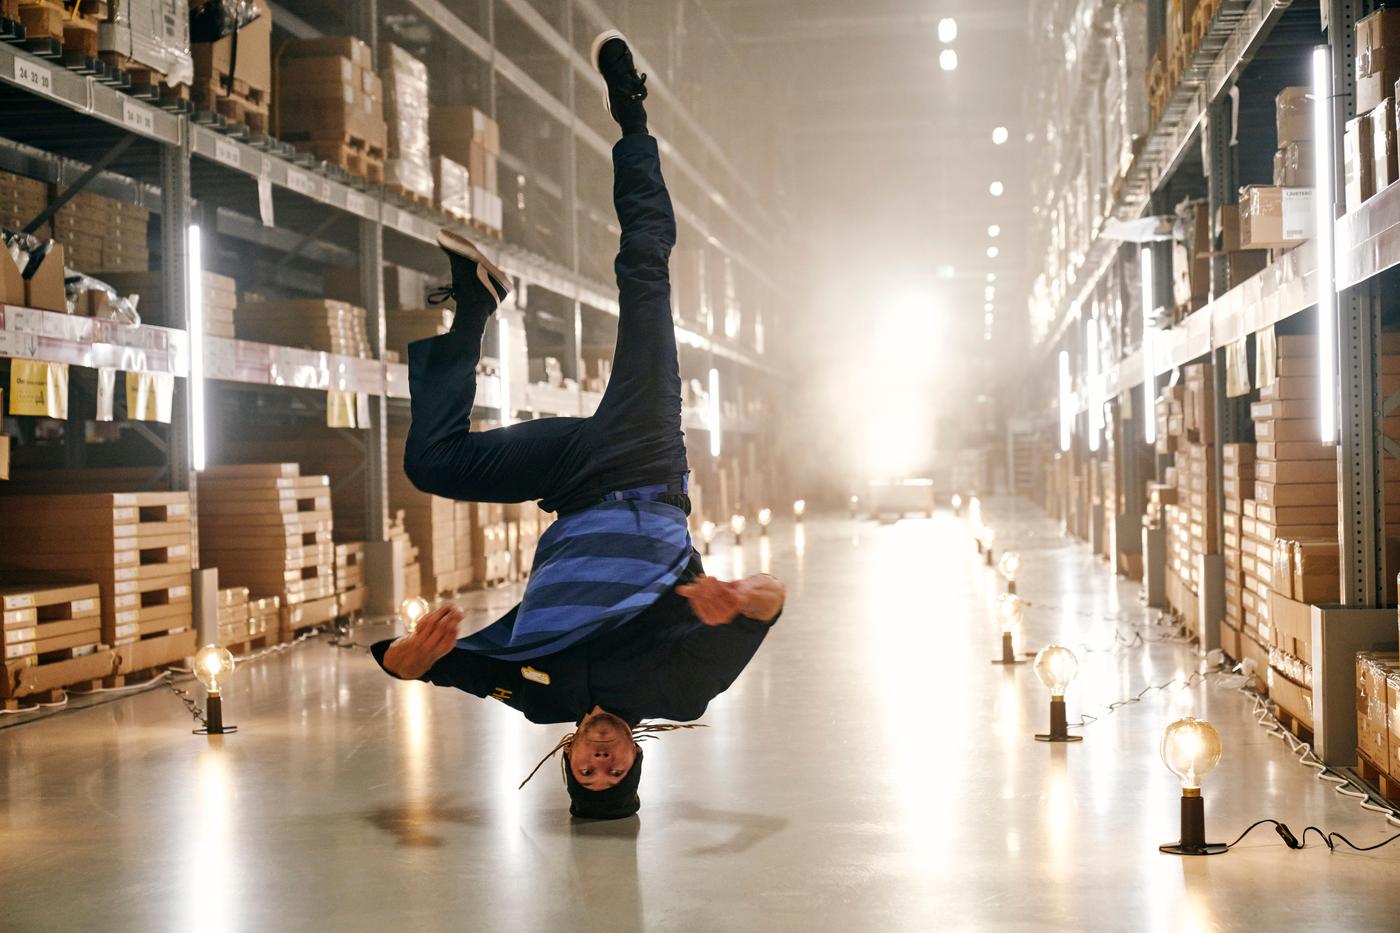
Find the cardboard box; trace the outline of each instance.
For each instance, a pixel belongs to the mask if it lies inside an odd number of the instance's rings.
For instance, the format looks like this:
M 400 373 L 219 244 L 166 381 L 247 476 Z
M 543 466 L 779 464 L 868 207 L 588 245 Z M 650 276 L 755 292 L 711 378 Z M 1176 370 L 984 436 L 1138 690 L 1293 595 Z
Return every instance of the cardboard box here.
M 1387 97 L 1392 95 L 1397 81 L 1400 77 L 1400 70 L 1386 70 L 1357 78 L 1356 101 L 1357 111 L 1363 113 L 1373 110 Z
M 1267 186 L 1249 186 L 1241 190 L 1240 211 L 1241 245 L 1246 249 L 1285 249 L 1293 247 L 1314 236 L 1315 220 L 1313 212 L 1313 188 L 1287 188 Z
M 1372 147 L 1372 175 L 1374 190 L 1378 192 L 1384 189 L 1397 180 L 1396 116 L 1393 96 L 1388 96 L 1368 115 L 1371 125 Z
M 24 304 L 30 308 L 67 313 L 67 301 L 64 280 L 65 250 L 61 244 L 54 243 L 33 275 L 24 282 L 25 293 Z
M 1374 169 L 1374 147 L 1372 139 L 1372 125 L 1369 117 L 1364 115 L 1346 122 L 1343 148 L 1345 209 L 1350 212 L 1375 194 Z
M 1354 32 L 1357 49 L 1357 74 L 1371 74 L 1375 69 L 1371 64 L 1372 50 L 1400 45 L 1400 10 L 1392 8 L 1380 10 L 1357 21 Z
M 264 106 L 272 87 L 271 58 L 272 12 L 266 0 L 255 0 L 260 16 L 236 32 L 236 56 L 233 52 L 235 39 L 231 35 L 212 43 L 193 43 L 191 48 L 196 82 L 205 81 L 222 81 L 230 76 L 230 66 L 234 67 L 231 76 L 236 83 L 246 84 L 250 89 L 262 92 Z
M 362 69 L 373 70 L 373 61 L 370 47 L 360 39 L 352 36 L 326 36 L 313 39 L 289 39 L 282 43 L 277 50 L 277 57 L 281 59 L 339 57 L 349 59 L 352 64 Z
M 1283 187 L 1309 187 L 1315 183 L 1315 166 L 1313 156 L 1313 146 L 1310 142 L 1293 142 L 1279 149 L 1275 156 L 1274 184 Z
M 1313 95 L 1311 86 L 1286 87 L 1276 96 L 1277 149 L 1283 149 L 1292 143 L 1310 141 L 1313 136 Z

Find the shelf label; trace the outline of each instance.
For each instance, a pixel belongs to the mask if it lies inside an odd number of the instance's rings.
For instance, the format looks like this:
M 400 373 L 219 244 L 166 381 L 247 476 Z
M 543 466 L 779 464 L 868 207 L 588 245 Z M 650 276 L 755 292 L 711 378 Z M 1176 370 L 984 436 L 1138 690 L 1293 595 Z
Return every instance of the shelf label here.
M 322 198 L 322 186 L 319 180 L 309 173 L 288 166 L 287 173 L 288 188 L 300 194 L 318 200 Z
M 38 338 L 36 334 L 17 333 L 10 331 L 0 331 L 0 357 L 25 358 L 32 358 L 38 355 Z
M 53 97 L 52 72 L 48 67 L 25 59 L 16 54 L 13 75 L 15 81 L 30 89 Z
M 232 141 L 218 135 L 215 139 L 215 157 L 217 161 L 234 168 L 241 168 L 241 152 L 237 144 Z
M 368 216 L 368 203 L 365 196 L 355 191 L 348 191 L 346 198 L 346 207 L 349 212 L 358 216 L 364 217 Z
M 385 204 L 382 208 L 381 220 L 384 225 L 397 229 L 399 226 L 399 217 L 400 213 L 398 209 L 391 205 Z
M 145 135 L 154 135 L 154 112 L 149 108 L 137 103 L 124 95 L 122 99 L 123 109 L 123 122 L 125 126 Z

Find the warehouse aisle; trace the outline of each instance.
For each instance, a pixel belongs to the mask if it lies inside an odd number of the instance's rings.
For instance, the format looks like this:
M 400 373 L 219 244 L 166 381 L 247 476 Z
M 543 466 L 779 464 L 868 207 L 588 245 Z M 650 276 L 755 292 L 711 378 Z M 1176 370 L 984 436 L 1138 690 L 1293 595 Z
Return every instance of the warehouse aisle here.
M 949 514 L 891 525 L 828 519 L 775 527 L 769 554 L 752 542 L 742 552 L 745 573 L 767 563 L 790 584 L 790 608 L 752 666 L 709 710 L 707 730 L 665 736 L 648 748 L 641 820 L 570 827 L 556 771 L 547 771 L 521 792 L 515 787 L 563 730 L 525 724 L 514 712 L 442 689 L 387 680 L 365 654 L 313 642 L 237 671 L 225 707 L 242 731 L 216 744 L 190 735 L 190 717 L 166 689 L 0 733 L 0 927 L 7 929 L 285 930 L 976 929 L 1393 929 L 1400 847 L 1368 855 L 1289 852 L 1265 829 L 1225 856 L 1186 861 L 1157 853 L 1157 844 L 1176 839 L 1178 786 L 1156 755 L 1162 727 L 1188 712 L 1212 720 L 1226 741 L 1221 768 L 1205 785 L 1209 837 L 1223 842 L 1264 816 L 1343 831 L 1360 843 L 1382 839 L 1388 827 L 1315 780 L 1251 719 L 1249 701 L 1221 685 L 1157 694 L 1085 728 L 1083 745 L 1048 747 L 1030 739 L 1045 727 L 1046 694 L 1028 666 L 1004 670 L 988 664 L 998 640 L 989 609 L 996 583 L 974 556 L 965 525 Z M 987 507 L 1003 544 L 1014 539 L 1025 560 L 1021 590 L 1030 607 L 1024 640 L 1105 646 L 1143 617 L 1131 585 L 1114 586 L 1106 570 L 1027 507 L 1005 502 Z M 1177 644 L 1082 655 L 1082 675 L 1069 692 L 1070 718 L 1189 670 L 1195 661 Z M 717 549 L 710 568 L 721 575 L 735 569 L 729 548 Z

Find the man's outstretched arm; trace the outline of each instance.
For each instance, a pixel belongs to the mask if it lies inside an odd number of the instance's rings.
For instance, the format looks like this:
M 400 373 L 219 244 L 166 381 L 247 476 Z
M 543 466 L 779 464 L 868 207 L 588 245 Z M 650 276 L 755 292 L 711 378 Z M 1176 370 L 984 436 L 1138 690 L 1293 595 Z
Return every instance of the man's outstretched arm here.
M 785 603 L 786 588 L 778 579 L 766 574 L 758 574 L 739 581 L 727 582 L 704 576 L 677 587 L 676 592 L 690 601 L 692 609 L 708 627 L 729 624 L 739 617 L 770 624 L 779 616 Z

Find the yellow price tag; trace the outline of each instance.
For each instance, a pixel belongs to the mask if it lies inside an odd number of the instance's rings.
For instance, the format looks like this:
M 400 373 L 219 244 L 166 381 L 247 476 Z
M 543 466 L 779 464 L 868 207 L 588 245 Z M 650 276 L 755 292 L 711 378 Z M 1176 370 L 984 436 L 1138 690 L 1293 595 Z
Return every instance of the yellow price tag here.
M 127 415 L 129 420 L 168 423 L 172 420 L 174 375 L 166 373 L 136 373 L 126 372 L 124 376 L 126 389 Z

